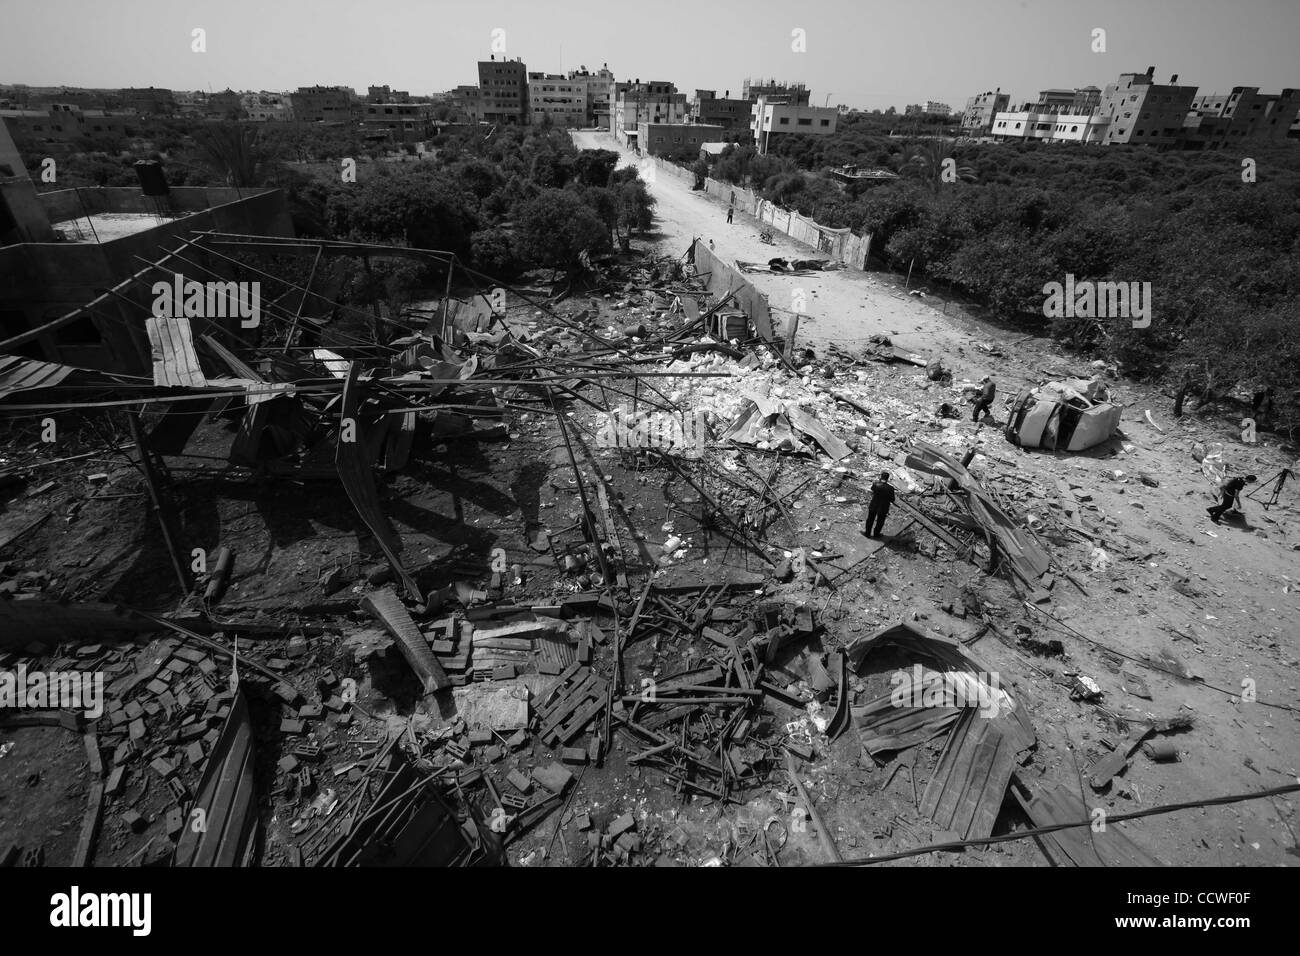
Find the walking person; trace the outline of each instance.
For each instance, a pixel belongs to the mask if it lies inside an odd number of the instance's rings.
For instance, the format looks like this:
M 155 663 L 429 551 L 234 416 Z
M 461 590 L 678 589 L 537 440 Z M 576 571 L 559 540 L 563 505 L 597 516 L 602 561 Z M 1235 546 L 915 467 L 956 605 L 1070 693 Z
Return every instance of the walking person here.
M 972 421 L 978 422 L 982 413 L 987 413 L 992 405 L 996 391 L 995 385 L 990 376 L 986 375 L 981 382 L 981 389 L 973 410 Z
M 1223 497 L 1220 504 L 1207 509 L 1208 513 L 1215 524 L 1219 524 L 1222 516 L 1227 510 L 1235 505 L 1240 510 L 1240 503 L 1239 496 L 1246 484 L 1253 483 L 1258 479 L 1253 475 L 1248 475 L 1243 478 L 1239 476 L 1225 481 L 1220 487 L 1220 491 Z
M 890 509 L 895 499 L 895 489 L 890 482 L 890 473 L 882 470 L 879 480 L 873 482 L 864 531 L 868 538 L 878 538 L 880 534 Z
M 729 206 L 727 212 L 726 221 L 728 225 L 733 223 L 734 210 L 734 206 Z

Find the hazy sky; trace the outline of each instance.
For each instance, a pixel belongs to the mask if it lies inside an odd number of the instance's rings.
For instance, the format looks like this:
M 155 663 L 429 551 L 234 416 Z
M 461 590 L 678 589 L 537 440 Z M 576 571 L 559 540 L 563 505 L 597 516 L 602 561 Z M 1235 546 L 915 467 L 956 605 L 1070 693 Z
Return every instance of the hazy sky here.
M 1155 67 L 1159 82 L 1179 73 L 1181 82 L 1210 91 L 1251 84 L 1267 92 L 1300 85 L 1300 0 L 765 0 L 305 0 L 0 0 L 0 83 L 110 87 L 155 85 L 175 89 L 291 89 L 301 85 L 388 85 L 421 95 L 476 81 L 475 61 L 490 54 L 493 28 L 504 29 L 508 56 L 523 58 L 530 70 L 553 72 L 607 63 L 619 79 L 664 79 L 688 93 L 699 87 L 738 92 L 745 77 L 771 76 L 808 83 L 817 105 L 826 101 L 871 109 L 936 99 L 958 108 L 974 93 L 999 87 L 1016 101 L 1035 98 L 1042 87 L 1104 86 L 1119 74 Z M 191 30 L 206 29 L 207 52 L 191 52 Z M 1106 30 L 1106 53 L 1092 52 L 1092 30 Z M 792 30 L 805 30 L 806 52 L 792 51 Z

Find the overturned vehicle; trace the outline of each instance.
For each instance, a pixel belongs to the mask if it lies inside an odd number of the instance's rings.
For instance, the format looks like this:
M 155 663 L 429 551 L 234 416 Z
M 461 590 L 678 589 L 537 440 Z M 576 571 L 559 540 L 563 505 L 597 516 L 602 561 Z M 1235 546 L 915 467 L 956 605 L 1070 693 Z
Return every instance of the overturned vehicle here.
M 1080 451 L 1097 445 L 1111 437 L 1118 427 L 1123 406 L 1111 401 L 1108 388 L 1098 380 L 1069 379 L 1022 390 L 1012 404 L 1005 433 L 1009 442 L 1027 448 L 1043 448 L 1051 450 Z

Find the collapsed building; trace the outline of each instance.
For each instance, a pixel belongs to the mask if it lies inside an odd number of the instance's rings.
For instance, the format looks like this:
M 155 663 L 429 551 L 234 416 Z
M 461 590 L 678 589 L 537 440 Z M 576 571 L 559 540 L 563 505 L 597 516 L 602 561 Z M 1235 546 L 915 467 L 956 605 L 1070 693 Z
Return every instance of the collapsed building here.
M 814 761 L 907 773 L 915 815 L 929 822 L 933 843 L 986 841 L 1013 804 L 1037 828 L 1087 819 L 1081 800 L 1032 771 L 1037 731 L 1023 695 L 997 683 L 965 644 L 985 633 L 1015 643 L 968 589 L 944 606 L 975 626 L 961 641 L 933 631 L 919 609 L 853 639 L 839 627 L 865 588 L 875 589 L 882 541 L 847 565 L 839 549 L 802 540 L 796 515 L 806 499 L 849 511 L 865 501 L 858 475 L 888 467 L 908 490 L 893 545 L 993 575 L 1017 598 L 1045 604 L 1056 576 L 1078 583 L 1013 503 L 970 471 L 975 451 L 948 433 L 900 443 L 871 421 L 879 408 L 862 372 L 873 356 L 802 358 L 753 290 L 696 243 L 682 258 L 605 266 L 594 292 L 500 285 L 441 252 L 206 230 L 189 235 L 106 291 L 31 331 L 46 337 L 89 316 L 113 325 L 123 346 L 105 368 L 10 354 L 0 359 L 0 417 L 84 436 L 88 450 L 28 456 L 0 473 L 39 483 L 48 468 L 86 468 L 87 491 L 61 513 L 68 529 L 97 501 L 128 521 L 127 498 L 146 509 L 132 575 L 95 553 L 105 528 L 88 528 L 56 573 L 20 561 L 0 573 L 0 669 L 105 674 L 102 714 L 64 706 L 0 713 L 0 728 L 55 728 L 82 737 L 91 785 L 76 840 L 0 848 L 4 861 L 209 866 L 483 865 L 547 860 L 558 838 L 567 864 L 851 862 L 804 780 Z M 428 309 L 371 310 L 337 300 L 328 263 L 348 259 L 371 264 L 411 258 L 444 271 L 446 290 Z M 1086 838 L 1066 830 L 1047 840 L 1049 858 L 1066 866 L 1155 862 L 1131 837 L 1116 829 Z M 699 807 L 732 812 L 748 840 L 701 838 Z M 656 815 L 625 810 L 618 797 L 628 780 L 656 781 Z M 53 531 L 49 509 L 0 542 L 0 554 Z M 260 510 L 271 536 L 249 535 L 238 501 Z M 916 667 L 907 702 L 897 704 L 890 677 Z M 789 807 L 754 817 L 775 787 Z M 1130 719 L 1148 735 L 1186 726 Z

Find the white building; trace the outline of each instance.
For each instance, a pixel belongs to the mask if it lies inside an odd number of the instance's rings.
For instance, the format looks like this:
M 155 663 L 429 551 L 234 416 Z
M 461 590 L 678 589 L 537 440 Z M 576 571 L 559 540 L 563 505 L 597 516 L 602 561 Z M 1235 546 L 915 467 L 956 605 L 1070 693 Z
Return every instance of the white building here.
M 1100 143 L 1104 140 L 1110 121 L 1110 116 L 1100 114 L 1040 111 L 1012 111 L 996 113 L 988 133 L 996 138 L 1006 140 L 1038 140 L 1062 142 Z
M 766 153 L 770 137 L 774 134 L 827 135 L 835 132 L 840 110 L 832 107 L 819 107 L 787 102 L 771 102 L 764 96 L 760 96 L 751 107 L 751 119 L 750 126 L 754 141 L 760 153 Z
M 539 124 L 548 116 L 553 124 L 560 127 L 580 127 L 586 124 L 587 110 L 587 84 L 571 80 L 563 75 L 537 72 L 528 72 L 529 122 L 533 125 Z

